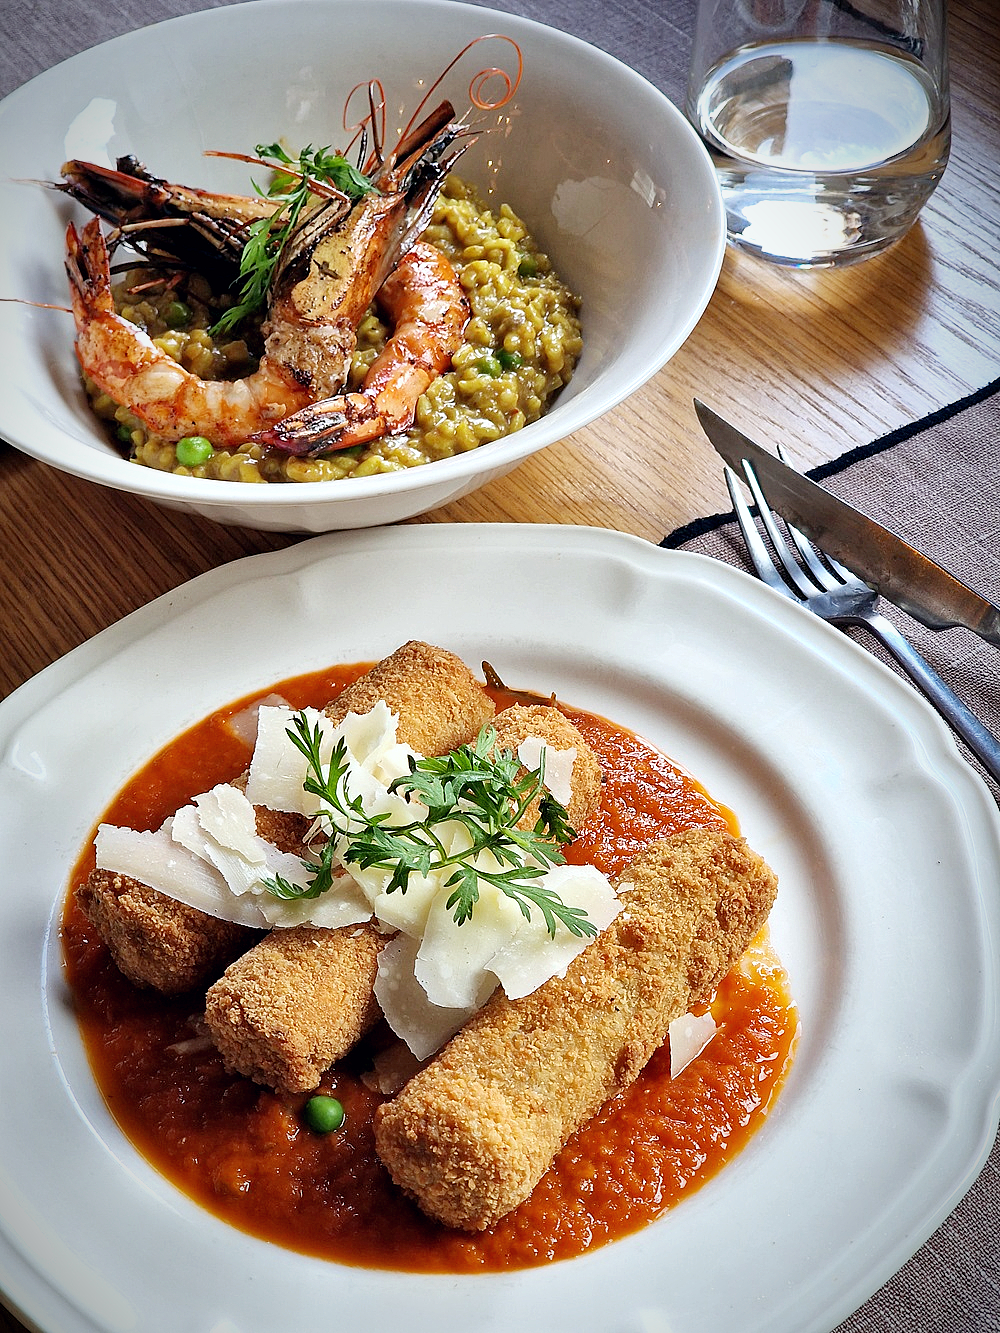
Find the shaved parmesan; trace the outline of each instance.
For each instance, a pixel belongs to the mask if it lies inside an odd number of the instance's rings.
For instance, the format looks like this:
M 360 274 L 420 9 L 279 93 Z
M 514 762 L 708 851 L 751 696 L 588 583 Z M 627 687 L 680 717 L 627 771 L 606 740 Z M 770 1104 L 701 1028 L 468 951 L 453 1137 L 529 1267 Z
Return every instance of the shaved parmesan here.
M 489 964 L 490 970 L 497 976 L 509 998 L 514 999 L 530 994 L 551 977 L 564 975 L 567 967 L 590 942 L 590 937 L 573 935 L 566 926 L 557 921 L 555 938 L 550 937 L 540 918 L 529 923 L 523 920 L 513 938 L 499 949 Z M 562 865 L 550 869 L 542 882 L 560 896 L 564 902 L 584 909 L 591 924 L 599 931 L 606 929 L 622 908 L 607 877 L 593 865 Z
M 375 819 L 418 840 L 428 812 L 421 802 L 388 790 L 397 778 L 408 775 L 415 752 L 397 740 L 397 716 L 382 702 L 365 714 L 348 713 L 337 725 L 317 709 L 302 709 L 309 732 L 318 732 L 320 762 L 328 770 L 334 748 L 344 742 L 344 773 L 340 797 L 345 810 L 324 810 L 324 798 L 305 790 L 310 761 L 296 745 L 293 710 L 282 704 L 263 704 L 256 710 L 257 738 L 245 793 L 228 783 L 199 794 L 152 835 L 102 825 L 97 840 L 99 867 L 128 875 L 210 915 L 261 928 L 312 924 L 333 929 L 371 921 L 384 933 L 398 932 L 380 953 L 375 994 L 391 1027 L 418 1061 L 428 1058 L 484 1003 L 499 983 L 510 998 L 521 998 L 564 971 L 593 938 L 574 934 L 557 918 L 552 938 L 535 896 L 549 894 L 582 911 L 597 932 L 606 929 L 622 907 L 609 880 L 593 866 L 549 866 L 532 883 L 531 896 L 517 895 L 517 884 L 496 885 L 482 875 L 509 872 L 490 852 L 481 851 L 472 867 L 479 875 L 473 916 L 458 926 L 451 905 L 457 859 L 472 854 L 473 836 L 467 824 L 456 818 L 439 821 L 426 834 L 442 864 L 423 875 L 411 869 L 404 889 L 390 889 L 394 868 L 343 863 L 353 832 L 367 832 Z M 304 815 L 314 821 L 308 841 L 331 837 L 323 858 L 333 872 L 331 886 L 315 897 L 282 897 L 268 888 L 279 880 L 306 891 L 312 884 L 317 856 L 304 844 L 300 854 L 283 852 L 257 834 L 255 805 Z M 570 799 L 575 749 L 553 750 L 539 737 L 530 737 L 519 746 L 518 758 L 525 767 L 537 772 L 545 751 L 545 786 L 565 805 Z
M 257 928 L 293 926 L 307 922 L 333 928 L 370 920 L 371 907 L 355 883 L 345 874 L 336 889 L 318 899 L 282 899 L 270 894 L 263 880 L 280 878 L 303 889 L 309 888 L 313 872 L 300 857 L 280 850 L 256 834 L 253 808 L 238 789 L 222 784 L 181 809 L 154 835 L 102 824 L 97 838 L 97 863 L 100 868 L 127 875 L 210 915 Z
M 344 736 L 352 762 L 387 787 L 397 778 L 409 773 L 409 756 L 417 757 L 410 747 L 396 740 L 398 718 L 383 701 L 378 701 L 367 714 L 348 713 L 337 728 L 338 734 Z
M 261 707 L 258 716 L 258 733 L 246 789 L 247 799 L 254 805 L 262 805 L 274 810 L 314 816 L 318 807 L 318 799 L 303 789 L 308 770 L 308 761 L 290 739 L 288 733 L 294 714 L 288 707 Z M 328 763 L 333 747 L 334 726 L 325 715 L 313 709 L 302 709 L 310 727 L 319 726 L 322 735 L 321 752 L 324 762 Z
M 211 916 L 258 928 L 268 924 L 252 898 L 235 898 L 218 870 L 174 840 L 171 833 L 173 820 L 169 819 L 156 832 L 142 832 L 105 824 L 99 826 L 96 841 L 96 859 L 99 868 L 130 877 Z
M 268 893 L 262 894 L 258 900 L 259 908 L 270 924 L 276 927 L 310 924 L 331 929 L 369 922 L 372 916 L 371 907 L 367 899 L 350 876 L 344 874 L 337 877 L 334 887 L 316 898 L 279 899 Z
M 414 968 L 419 942 L 399 934 L 384 946 L 379 955 L 377 975 L 374 988 L 375 996 L 390 1027 L 405 1043 L 417 1060 L 426 1060 L 450 1039 L 475 1012 L 475 1008 L 444 1008 L 432 1004 L 415 977 Z
M 209 792 L 197 796 L 192 804 L 179 810 L 173 818 L 172 835 L 175 841 L 216 868 L 221 874 L 230 892 L 237 897 L 246 893 L 267 894 L 264 879 L 282 878 L 304 889 L 309 886 L 312 873 L 298 856 L 283 852 L 257 835 L 255 811 L 242 792 L 226 784 L 221 784 Z
M 524 919 L 516 903 L 494 885 L 481 881 L 480 893 L 472 918 L 460 925 L 455 922 L 453 910 L 446 905 L 451 890 L 445 885 L 430 907 L 415 964 L 415 975 L 431 1003 L 448 1008 L 479 1008 L 495 987 L 498 979 L 491 970 L 493 958 L 518 934 Z
M 686 1014 L 672 1021 L 668 1028 L 671 1066 L 671 1078 L 675 1078 L 678 1074 L 698 1057 L 716 1035 L 717 1027 L 710 1011 L 702 1015 Z
M 256 742 L 258 727 L 258 713 L 261 706 L 284 707 L 291 707 L 283 697 L 273 692 L 260 700 L 228 718 L 225 723 L 227 730 L 247 745 L 252 748 Z
M 430 907 L 441 887 L 443 877 L 441 872 L 433 872 L 427 877 L 411 872 L 405 893 L 398 889 L 388 890 L 392 872 L 372 868 L 364 870 L 352 865 L 351 872 L 366 891 L 375 916 L 386 926 L 418 938 L 422 935 Z
M 262 864 L 267 860 L 266 842 L 257 835 L 255 809 L 241 790 L 228 784 L 220 784 L 209 791 L 193 798 L 203 832 L 253 864 Z
M 528 771 L 537 773 L 541 766 L 543 749 L 545 763 L 544 784 L 554 798 L 564 806 L 568 806 L 572 795 L 572 773 L 577 751 L 574 747 L 563 749 L 554 749 L 540 737 L 528 736 L 518 746 L 517 757 Z

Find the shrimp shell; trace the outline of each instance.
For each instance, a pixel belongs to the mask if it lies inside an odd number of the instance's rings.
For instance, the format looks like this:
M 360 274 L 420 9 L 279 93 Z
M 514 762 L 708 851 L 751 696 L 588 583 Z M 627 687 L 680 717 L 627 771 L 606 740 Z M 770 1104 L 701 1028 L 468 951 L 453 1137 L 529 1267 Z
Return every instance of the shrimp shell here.
M 326 451 L 351 447 L 404 429 L 411 425 L 419 397 L 447 367 L 461 344 L 469 314 L 469 305 L 450 261 L 432 245 L 416 241 L 381 288 L 377 300 L 388 320 L 395 325 L 392 336 L 367 372 L 360 392 L 340 394 L 302 409 L 255 436 L 254 442 L 276 447 L 293 454 L 309 456 Z

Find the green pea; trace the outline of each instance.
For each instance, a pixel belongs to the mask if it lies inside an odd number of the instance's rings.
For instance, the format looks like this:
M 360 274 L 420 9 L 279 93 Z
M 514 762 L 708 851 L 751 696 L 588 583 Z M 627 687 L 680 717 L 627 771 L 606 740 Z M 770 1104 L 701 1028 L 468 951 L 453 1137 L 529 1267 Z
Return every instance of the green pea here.
M 500 348 L 496 354 L 496 359 L 504 370 L 510 370 L 520 368 L 523 364 L 523 359 L 521 355 L 515 351 L 509 351 L 504 348 Z
M 163 314 L 164 321 L 169 328 L 176 329 L 181 328 L 190 323 L 192 316 L 191 308 L 182 301 L 173 301 L 167 307 Z
M 211 457 L 214 451 L 213 446 L 209 440 L 202 436 L 190 436 L 178 440 L 175 447 L 177 460 L 181 465 L 192 467 L 205 462 Z
M 517 271 L 519 277 L 533 277 L 537 276 L 538 270 L 537 262 L 534 257 L 529 255 L 524 257 L 519 263 Z
M 480 359 L 476 363 L 476 367 L 479 372 L 492 378 L 497 378 L 503 373 L 503 367 L 497 357 L 492 355 Z
M 337 1130 L 343 1123 L 345 1114 L 342 1104 L 335 1098 L 325 1095 L 314 1095 L 305 1103 L 304 1116 L 309 1127 L 319 1133 L 328 1133 Z

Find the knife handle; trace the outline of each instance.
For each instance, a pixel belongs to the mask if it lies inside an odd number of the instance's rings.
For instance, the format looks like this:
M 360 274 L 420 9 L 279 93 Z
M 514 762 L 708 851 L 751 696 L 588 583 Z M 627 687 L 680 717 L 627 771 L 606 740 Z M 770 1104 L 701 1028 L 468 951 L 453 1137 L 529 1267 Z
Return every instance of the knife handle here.
M 893 623 L 877 612 L 856 622 L 865 626 L 882 644 L 966 745 L 984 769 L 996 782 L 1000 783 L 1000 742 L 915 649 Z

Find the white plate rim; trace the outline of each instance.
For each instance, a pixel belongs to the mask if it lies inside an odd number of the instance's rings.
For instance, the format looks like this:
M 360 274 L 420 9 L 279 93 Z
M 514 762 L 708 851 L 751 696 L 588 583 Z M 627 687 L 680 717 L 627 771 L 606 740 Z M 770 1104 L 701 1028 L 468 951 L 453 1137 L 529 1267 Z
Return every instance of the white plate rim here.
M 584 707 L 620 697 L 619 720 L 656 717 L 668 681 L 670 719 L 683 730 L 690 712 L 693 742 L 713 769 L 708 788 L 725 801 L 727 780 L 745 786 L 746 748 L 726 751 L 743 700 L 715 725 L 697 713 L 705 698 L 718 705 L 715 684 L 689 678 L 689 656 L 704 674 L 742 687 L 758 710 L 789 708 L 779 655 L 772 682 L 743 680 L 738 663 L 708 662 L 704 650 L 723 622 L 769 661 L 777 651 L 811 665 L 815 678 L 801 689 L 838 688 L 866 725 L 884 728 L 889 758 L 845 756 L 879 792 L 921 857 L 946 851 L 973 874 L 953 891 L 967 931 L 939 947 L 969 949 L 979 964 L 962 999 L 979 1001 L 953 1070 L 903 1069 L 914 1085 L 907 1112 L 936 1119 L 937 1129 L 920 1140 L 930 1155 L 912 1179 L 893 1179 L 895 1230 L 875 1243 L 864 1207 L 872 1205 L 870 1187 L 855 1185 L 858 1234 L 837 1236 L 837 1255 L 812 1275 L 787 1273 L 781 1262 L 783 1227 L 767 1217 L 769 1262 L 747 1308 L 736 1291 L 721 1298 L 741 1310 L 739 1328 L 795 1333 L 831 1328 L 892 1274 L 946 1216 L 975 1178 L 996 1133 L 1000 1084 L 995 940 L 1000 937 L 1000 904 L 980 891 L 1000 863 L 1000 818 L 985 785 L 962 760 L 946 728 L 911 689 L 850 641 L 740 572 L 705 557 L 662 551 L 643 541 L 600 529 L 510 525 L 415 526 L 329 535 L 213 570 L 132 614 L 48 668 L 0 704 L 0 794 L 40 778 L 31 765 L 59 758 L 21 745 L 50 710 L 85 700 L 97 716 L 131 658 L 148 665 L 150 650 L 209 617 L 216 632 L 219 611 L 245 610 L 250 593 L 273 611 L 278 598 L 289 616 L 313 616 L 316 594 L 346 573 L 374 569 L 402 584 L 374 608 L 362 588 L 343 596 L 349 614 L 333 634 L 346 656 L 321 651 L 319 662 L 377 656 L 417 633 L 392 634 L 401 604 L 454 629 L 457 640 L 495 620 L 494 640 L 514 663 L 532 660 L 574 682 L 561 696 Z M 448 1315 L 470 1328 L 499 1329 L 515 1314 L 543 1311 L 541 1327 L 695 1330 L 708 1307 L 718 1311 L 719 1293 L 677 1287 L 687 1232 L 719 1231 L 718 1201 L 757 1189 L 777 1207 L 800 1210 L 803 1202 L 780 1173 L 782 1145 L 809 1130 L 810 1082 L 823 1084 L 825 1054 L 806 1041 L 779 1107 L 745 1153 L 712 1183 L 640 1235 L 569 1263 L 519 1274 L 450 1280 L 337 1268 L 253 1242 L 210 1218 L 203 1224 L 211 1253 L 221 1262 L 233 1245 L 280 1287 L 293 1273 L 324 1293 L 335 1287 L 347 1314 L 378 1290 L 385 1329 L 405 1310 L 418 1330 Z M 20 1198 L 6 1132 L 0 1146 L 0 1287 L 41 1329 L 116 1331 L 134 1318 L 135 1279 L 116 1272 L 114 1284 L 85 1270 L 57 1279 L 58 1228 L 43 1210 L 28 1223 L 11 1211 Z M 39 902 L 0 902 L 0 922 L 15 936 L 31 923 L 35 956 L 12 965 L 0 992 L 43 1021 L 52 1047 L 61 1035 L 52 938 L 39 956 L 37 928 L 43 917 L 50 925 L 63 889 L 50 881 Z M 127 1181 L 128 1196 L 147 1200 L 168 1230 L 207 1216 L 157 1183 L 96 1121 L 91 1107 L 51 1112 L 101 1141 L 82 1148 Z M 552 637 L 575 623 L 580 640 L 608 619 L 620 621 L 643 650 L 663 637 L 663 653 L 626 676 L 628 691 L 607 682 L 609 669 L 627 670 L 628 657 L 602 643 L 592 653 Z M 256 1329 L 247 1300 L 266 1305 L 254 1283 L 219 1310 L 210 1280 L 200 1278 L 196 1327 L 208 1330 Z M 831 990 L 810 997 L 816 1023 L 835 1048 L 843 1041 L 852 988 L 865 980 L 845 974 Z M 80 1096 L 72 1051 L 22 1052 L 28 1070 L 60 1083 L 68 1105 Z M 853 902 L 827 902 L 811 925 L 806 916 L 787 927 L 794 956 L 796 932 L 851 937 Z M 796 857 L 767 822 L 771 791 L 743 822 L 747 836 L 776 862 Z M 233 696 L 278 678 L 254 662 L 237 688 L 191 700 L 191 720 Z M 826 790 L 822 774 L 798 774 L 793 797 L 811 819 Z M 626 1286 L 652 1257 L 666 1262 L 674 1287 Z M 488 588 L 495 604 L 470 616 L 468 598 L 480 592 L 487 571 L 504 569 L 503 589 Z M 4 864 L 23 854 L 24 832 L 7 821 L 0 831 Z M 907 826 L 892 794 L 901 790 L 924 811 L 922 827 Z M 76 827 L 53 839 L 55 861 L 80 844 Z M 147 734 L 115 738 L 127 750 L 155 749 Z M 176 723 L 178 683 L 162 681 Z M 592 603 L 586 606 L 558 605 L 568 589 Z M 419 588 L 406 590 L 413 568 L 430 572 Z M 710 1270 L 713 1285 L 725 1284 L 724 1264 Z M 673 624 L 659 623 L 663 604 L 677 613 Z M 809 728 L 811 716 L 792 710 L 797 724 Z M 779 750 L 800 754 L 786 735 Z M 42 784 L 67 782 L 53 770 Z M 89 797 L 92 821 L 103 802 Z M 106 1224 L 98 1207 L 91 1227 Z

